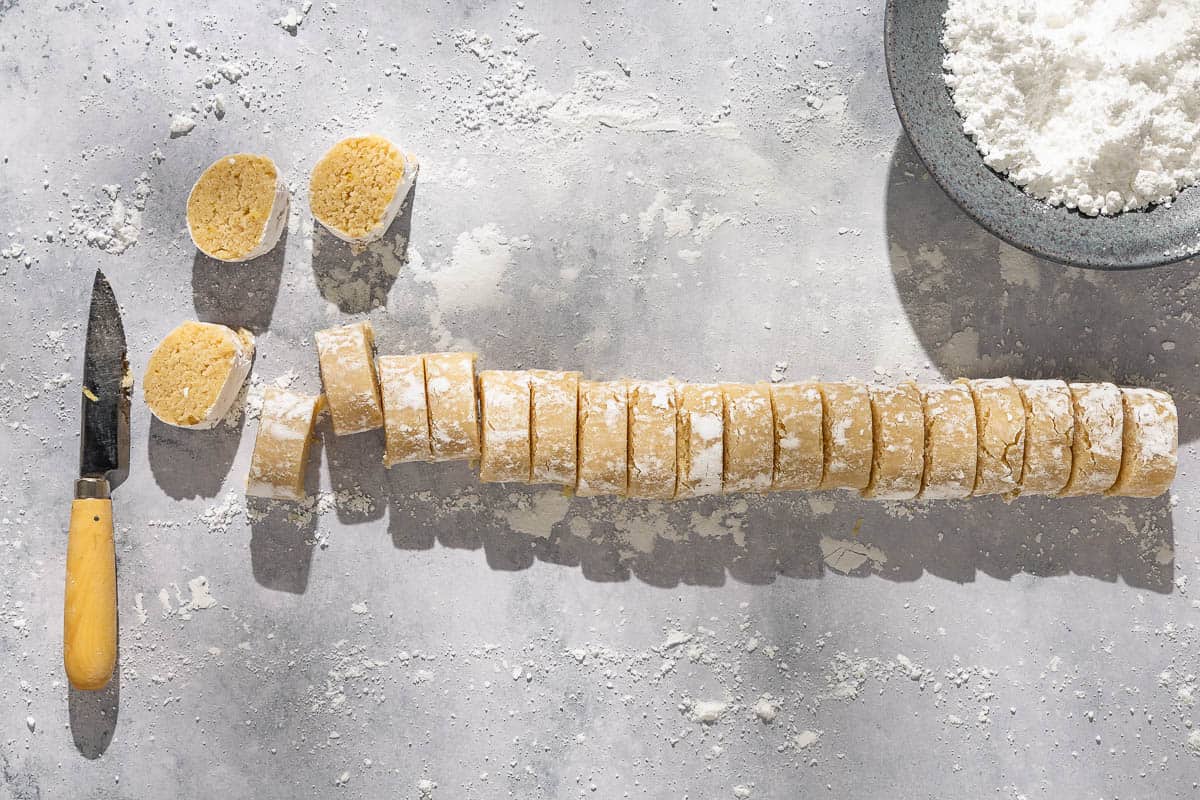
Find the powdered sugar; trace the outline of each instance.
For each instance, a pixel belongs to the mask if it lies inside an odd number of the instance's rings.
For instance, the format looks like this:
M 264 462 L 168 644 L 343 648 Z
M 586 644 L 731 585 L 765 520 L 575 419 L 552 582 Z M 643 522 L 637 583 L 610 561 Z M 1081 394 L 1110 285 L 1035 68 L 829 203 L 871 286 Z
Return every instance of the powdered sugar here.
M 1119 213 L 1170 201 L 1179 191 L 1200 181 L 1200 107 L 1194 102 L 1200 74 L 1200 0 L 1136 0 L 1124 4 L 1101 0 L 951 0 L 945 18 L 946 76 L 966 133 L 974 139 L 987 164 L 1034 196 L 1090 215 Z

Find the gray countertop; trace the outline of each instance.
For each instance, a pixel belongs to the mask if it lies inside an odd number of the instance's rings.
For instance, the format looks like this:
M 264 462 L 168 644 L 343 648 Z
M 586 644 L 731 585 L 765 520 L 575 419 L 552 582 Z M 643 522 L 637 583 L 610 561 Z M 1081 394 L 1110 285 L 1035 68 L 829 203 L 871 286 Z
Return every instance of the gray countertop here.
M 1143 273 L 1101 274 L 1048 265 L 999 243 L 958 212 L 922 170 L 897 125 L 882 66 L 882 5 L 766 3 L 315 3 L 292 32 L 274 22 L 288 7 L 216 0 L 197 12 L 185 4 L 0 1 L 0 78 L 7 114 L 0 136 L 0 450 L 11 455 L 0 486 L 0 798 L 297 797 L 1194 797 L 1200 775 L 1198 607 L 1196 399 L 1200 375 L 1195 263 Z M 487 368 L 578 368 L 595 377 L 937 379 L 965 374 L 1100 378 L 1169 388 L 1181 407 L 1180 479 L 1163 499 L 869 504 L 848 495 L 729 497 L 673 504 L 568 499 L 551 487 L 480 486 L 465 464 L 380 467 L 381 436 L 334 438 L 324 424 L 311 475 L 315 498 L 299 511 L 249 504 L 241 494 L 263 385 L 276 381 L 317 389 L 314 329 L 363 317 L 373 322 L 382 353 L 473 347 Z M 101 696 L 68 692 L 60 663 L 64 528 L 77 451 L 78 377 L 91 272 L 103 267 L 121 301 L 135 376 L 160 336 L 186 317 L 241 324 L 259 336 L 254 378 L 241 419 L 204 433 L 156 425 L 135 396 L 129 474 L 116 490 L 121 639 L 119 679 Z M 313 228 L 306 201 L 307 170 L 333 140 L 365 129 L 387 134 L 422 160 L 412 205 L 383 241 L 359 255 Z M 231 151 L 269 152 L 295 190 L 287 240 L 270 255 L 245 265 L 220 265 L 195 254 L 182 224 L 187 189 L 209 161 Z M 168 136 L 175 115 L 196 122 L 186 136 Z

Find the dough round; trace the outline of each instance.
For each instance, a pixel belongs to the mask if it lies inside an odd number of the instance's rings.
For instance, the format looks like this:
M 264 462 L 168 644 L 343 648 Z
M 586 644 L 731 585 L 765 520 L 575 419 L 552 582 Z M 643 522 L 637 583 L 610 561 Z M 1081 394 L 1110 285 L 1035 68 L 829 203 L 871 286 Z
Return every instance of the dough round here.
M 1072 462 L 1070 478 L 1059 496 L 1081 496 L 1101 494 L 1109 490 L 1116 481 L 1121 468 L 1124 413 L 1120 388 L 1110 383 L 1073 383 L 1069 385 L 1072 397 L 1073 415 Z
M 677 422 L 677 478 L 676 497 L 683 498 L 720 493 L 722 489 L 724 448 L 724 404 L 720 386 L 716 384 L 682 384 L 676 388 Z
M 820 489 L 841 488 L 859 490 L 865 489 L 869 483 L 873 458 L 873 425 L 870 395 L 866 386 L 859 383 L 819 383 L 822 396 L 823 416 L 824 468 Z
M 286 186 L 274 162 L 268 156 L 241 153 L 223 157 L 212 164 L 202 173 L 189 194 L 186 213 L 189 234 L 197 249 L 215 259 L 228 262 L 241 262 L 261 256 L 274 248 L 286 226 L 289 198 Z
M 604 382 L 580 381 L 578 413 L 578 477 L 575 494 L 582 496 L 609 495 L 626 495 L 628 487 L 628 388 L 624 381 Z
M 873 450 L 872 468 L 868 485 L 862 492 L 864 497 L 880 499 L 913 499 L 920 492 L 924 467 L 924 418 L 921 395 L 915 383 L 907 382 L 897 386 L 872 386 L 869 390 L 872 408 Z
M 384 423 L 377 378 L 375 370 L 373 329 L 370 323 L 366 321 L 320 331 L 315 334 L 320 370 L 325 396 L 329 405 L 334 433 L 340 436 L 381 428 Z
M 1021 395 L 1011 378 L 959 380 L 971 390 L 976 410 L 978 445 L 978 464 L 973 496 L 1001 494 L 1013 497 L 1018 490 L 1023 470 L 1025 442 L 1025 410 Z
M 530 482 L 530 382 L 528 373 L 517 371 L 481 371 L 478 375 L 481 441 L 480 480 L 484 482 Z
M 425 385 L 424 359 L 419 355 L 380 356 L 377 360 L 385 433 L 385 452 L 383 462 L 385 466 L 414 461 L 428 461 L 432 459 L 429 435 L 429 419 Z
M 629 385 L 629 480 L 628 493 L 630 497 L 657 499 L 673 499 L 676 493 L 677 435 L 677 422 L 675 392 L 674 386 L 669 381 L 647 382 L 632 381 Z
M 1074 419 L 1071 393 L 1067 383 L 1057 380 L 1016 380 L 1016 384 L 1021 394 L 1025 410 L 1026 431 L 1023 473 L 1020 486 L 1020 495 L 1056 495 L 1062 491 L 1071 475 Z
M 770 386 L 774 424 L 774 475 L 772 488 L 776 490 L 793 491 L 814 490 L 820 486 L 824 465 L 824 450 L 822 426 L 823 413 L 820 391 L 816 383 L 779 383 Z
M 271 386 L 266 389 L 247 480 L 246 493 L 251 496 L 298 501 L 305 499 L 304 480 L 313 428 L 322 406 L 322 398 L 318 396 L 306 396 Z
M 575 486 L 577 478 L 577 436 L 579 373 L 535 370 L 530 372 L 531 388 L 531 482 Z
M 459 460 L 475 460 L 480 456 L 475 369 L 477 354 L 468 352 L 424 354 L 427 400 L 429 411 L 431 447 L 435 461 Z
M 978 457 L 977 446 L 977 426 L 974 401 L 968 386 L 960 384 L 924 387 L 921 391 L 925 429 L 923 485 L 919 496 L 923 499 L 958 499 L 970 496 L 975 484 Z
M 1167 491 L 1173 482 L 1177 468 L 1178 418 L 1176 407 L 1170 395 L 1164 392 L 1147 388 L 1121 388 L 1124 415 L 1122 463 L 1116 483 L 1108 490 L 1107 494 L 1131 497 L 1155 497 Z
M 246 330 L 237 330 L 215 324 L 187 321 L 174 328 L 154 350 L 149 360 L 143 382 L 144 398 L 151 412 L 164 423 L 183 428 L 208 429 L 216 425 L 230 410 L 250 370 L 254 353 L 254 337 Z
M 357 244 L 369 243 L 382 237 L 401 208 L 415 179 L 417 163 L 384 137 L 372 134 L 343 139 L 328 150 L 315 166 L 310 181 L 310 203 L 314 218 L 340 239 Z
M 724 401 L 724 474 L 723 487 L 725 492 L 760 492 L 769 489 L 773 482 L 774 460 L 774 430 L 769 384 L 721 384 Z

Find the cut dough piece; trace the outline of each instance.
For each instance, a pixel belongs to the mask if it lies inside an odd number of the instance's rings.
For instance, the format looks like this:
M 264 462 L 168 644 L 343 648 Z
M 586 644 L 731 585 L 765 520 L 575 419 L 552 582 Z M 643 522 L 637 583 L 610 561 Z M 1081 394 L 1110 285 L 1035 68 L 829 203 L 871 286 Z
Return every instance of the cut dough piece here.
M 924 453 L 924 472 L 920 497 L 924 499 L 958 499 L 970 496 L 975 484 L 978 460 L 976 412 L 973 398 L 968 386 L 960 384 L 922 388 L 922 402 L 925 430 Z
M 579 372 L 530 371 L 531 389 L 531 482 L 559 484 L 565 486 L 575 486 L 577 477 L 577 437 Z
M 251 368 L 254 352 L 254 337 L 246 330 L 235 331 L 222 325 L 188 321 L 173 329 L 156 348 L 149 359 L 143 384 L 145 401 L 155 417 L 168 424 L 182 428 L 208 429 L 216 425 L 230 410 Z
M 1072 395 L 1073 417 L 1072 461 L 1070 479 L 1059 496 L 1081 496 L 1101 494 L 1109 490 L 1117 480 L 1121 467 L 1124 414 L 1121 390 L 1111 383 L 1072 383 L 1069 387 Z
M 772 488 L 776 490 L 814 490 L 820 486 L 824 467 L 824 450 L 822 426 L 823 411 L 820 390 L 815 383 L 771 384 L 770 389 L 774 422 L 774 477 Z
M 476 460 L 480 456 L 475 374 L 476 354 L 469 352 L 424 354 L 427 399 L 429 410 L 431 446 L 434 461 L 461 460 Z
M 859 490 L 865 489 L 869 483 L 873 456 L 873 426 L 870 395 L 866 385 L 852 382 L 818 384 L 822 395 L 823 417 L 824 469 L 820 489 L 841 488 Z
M 386 467 L 405 462 L 432 460 L 429 433 L 429 417 L 426 397 L 424 359 L 419 355 L 379 356 L 377 362 L 386 440 L 383 462 Z
M 1058 380 L 1015 380 L 1016 385 L 1021 394 L 1024 407 L 1026 428 L 1023 472 L 1019 490 L 1021 495 L 1058 495 L 1066 485 L 1072 472 L 1072 445 L 1074 425 L 1071 391 L 1065 382 Z
M 720 385 L 715 384 L 684 384 L 677 387 L 676 394 L 677 418 L 677 479 L 676 498 L 684 498 L 720 493 L 722 489 L 724 450 L 724 403 Z
M 920 492 L 924 468 L 924 416 L 920 391 L 914 383 L 906 382 L 894 387 L 874 386 L 869 388 L 872 408 L 873 452 L 871 473 L 868 485 L 863 491 L 863 497 L 887 500 L 912 499 Z
M 721 384 L 724 401 L 724 470 L 723 487 L 725 492 L 752 491 L 765 491 L 771 487 L 773 480 L 774 454 L 774 428 L 769 384 Z
M 625 382 L 597 382 L 580 380 L 579 385 L 578 428 L 578 476 L 575 493 L 581 496 L 610 495 L 626 495 L 628 485 L 628 388 Z
M 320 331 L 315 334 L 321 377 L 330 410 L 334 434 L 341 436 L 381 428 L 384 423 L 373 353 L 374 342 L 372 325 L 366 321 Z
M 252 454 L 245 494 L 258 497 L 299 501 L 305 498 L 304 478 L 314 426 L 322 405 L 322 396 L 307 396 L 271 386 L 265 390 L 258 431 Z
M 223 157 L 209 166 L 196 181 L 187 200 L 186 215 L 189 234 L 197 249 L 215 259 L 228 262 L 242 262 L 261 256 L 274 248 L 286 226 L 289 200 L 286 185 L 274 162 L 268 156 L 241 153 Z
M 328 150 L 315 166 L 310 181 L 310 203 L 314 218 L 338 238 L 354 244 L 363 244 L 375 241 L 382 237 L 401 208 L 415 180 L 417 165 L 414 158 L 403 153 L 387 139 L 376 135 L 365 135 L 343 139 Z
M 629 383 L 629 480 L 628 493 L 630 497 L 660 499 L 673 499 L 676 492 L 677 458 L 677 420 L 674 384 L 667 381 Z
M 1019 487 L 1023 471 L 1025 428 L 1025 411 L 1021 395 L 1011 378 L 958 380 L 970 388 L 976 409 L 978 448 L 978 464 L 973 496 L 1000 494 L 1014 496 Z
M 481 441 L 480 480 L 484 482 L 528 482 L 530 478 L 530 378 L 526 371 L 481 371 L 478 375 Z
M 1106 493 L 1113 495 L 1132 497 L 1155 497 L 1167 491 L 1173 482 L 1177 468 L 1178 418 L 1176 407 L 1170 395 L 1164 392 L 1147 388 L 1121 388 L 1124 415 L 1122 461 L 1117 481 Z

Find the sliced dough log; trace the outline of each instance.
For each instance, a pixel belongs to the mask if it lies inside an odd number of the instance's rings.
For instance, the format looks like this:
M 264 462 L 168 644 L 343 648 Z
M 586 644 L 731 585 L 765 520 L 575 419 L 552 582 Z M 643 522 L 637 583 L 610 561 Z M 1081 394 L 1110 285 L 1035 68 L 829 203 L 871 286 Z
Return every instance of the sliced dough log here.
M 976 411 L 978 446 L 978 464 L 973 497 L 996 494 L 1014 495 L 1018 489 L 1023 471 L 1025 428 L 1025 411 L 1020 392 L 1010 378 L 959 380 L 971 389 Z
M 1072 463 L 1069 481 L 1061 492 L 1060 496 L 1081 496 L 1101 494 L 1113 487 L 1121 469 L 1124 414 L 1121 389 L 1110 383 L 1073 383 L 1069 386 L 1072 396 L 1073 416 Z
M 431 448 L 434 461 L 461 460 L 476 460 L 480 456 L 475 374 L 476 354 L 469 352 L 424 354 L 427 402 L 429 408 Z
M 824 467 L 824 450 L 822 424 L 823 413 L 820 391 L 816 383 L 771 384 L 770 389 L 774 422 L 774 468 L 773 489 L 789 491 L 814 490 L 820 486 Z
M 484 482 L 528 482 L 530 477 L 530 381 L 528 373 L 517 371 L 481 371 L 478 375 L 481 441 L 480 480 Z
M 577 457 L 579 372 L 530 371 L 531 390 L 531 481 L 535 483 L 550 483 L 574 487 L 577 477 Z
M 1175 476 L 1177 466 L 1178 418 L 1176 407 L 1170 395 L 1157 390 L 1145 388 L 1121 388 L 1124 415 L 1122 460 L 1117 482 L 1108 490 L 1107 494 L 1131 497 L 1155 497 L 1168 490 Z
M 578 429 L 578 475 L 575 493 L 581 496 L 612 495 L 625 495 L 628 487 L 628 388 L 626 382 L 605 382 L 579 381 Z
M 842 488 L 860 490 L 866 488 L 869 482 L 873 457 L 873 424 L 869 390 L 862 383 L 819 383 L 822 396 L 823 418 L 824 468 L 820 489 Z
M 1016 380 L 1016 385 L 1021 395 L 1025 411 L 1026 428 L 1023 471 L 1020 486 L 1020 495 L 1056 495 L 1064 489 L 1071 475 L 1074 422 L 1071 393 L 1066 383 L 1058 380 Z
M 773 482 L 774 452 L 774 431 L 769 384 L 721 384 L 724 401 L 724 470 L 723 487 L 725 492 L 764 491 L 770 488 Z
M 386 443 L 383 463 L 388 466 L 406 462 L 431 460 L 428 407 L 426 398 L 424 360 L 420 355 L 410 356 L 380 356 L 377 361 L 383 411 Z
M 677 478 L 676 497 L 681 498 L 720 493 L 722 489 L 724 449 L 724 404 L 720 386 L 716 384 L 681 384 L 676 389 L 677 421 Z
M 304 478 L 314 426 L 322 404 L 322 397 L 302 395 L 271 386 L 265 390 L 258 431 L 251 458 L 246 488 L 246 495 L 268 498 L 298 501 L 305 499 Z
M 634 381 L 629 383 L 629 477 L 628 496 L 637 498 L 672 499 L 676 494 L 677 456 L 677 421 L 675 387 L 668 381 L 646 382 Z
M 863 491 L 863 497 L 881 499 L 913 499 L 920 492 L 924 467 L 924 418 L 921 395 L 915 383 L 908 382 L 895 387 L 873 386 L 869 389 L 872 409 L 873 453 L 869 483 Z
M 318 331 L 315 335 L 318 352 L 321 377 L 330 411 L 334 433 L 340 436 L 376 429 L 383 426 L 383 415 L 375 369 L 373 329 L 369 321 Z
M 958 499 L 970 496 L 975 484 L 978 458 L 977 445 L 977 425 L 974 401 L 968 385 L 957 384 L 921 388 L 925 430 L 924 453 L 924 472 L 920 497 L 924 499 Z

